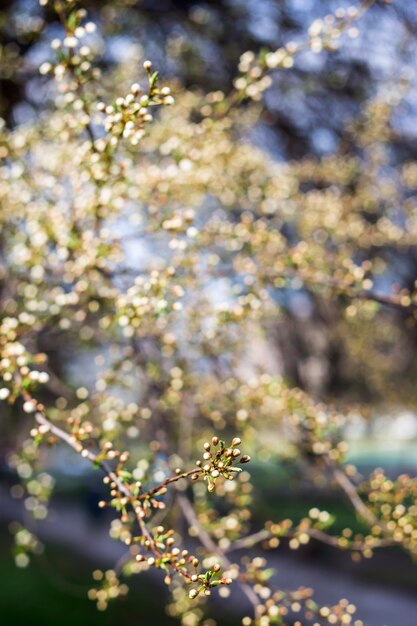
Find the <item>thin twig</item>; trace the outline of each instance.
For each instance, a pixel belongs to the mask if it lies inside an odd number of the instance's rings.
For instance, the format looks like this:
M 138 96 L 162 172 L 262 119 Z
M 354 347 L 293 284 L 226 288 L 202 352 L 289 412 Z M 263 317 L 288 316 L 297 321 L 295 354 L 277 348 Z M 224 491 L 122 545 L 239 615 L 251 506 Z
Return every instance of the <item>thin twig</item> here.
M 128 486 L 123 483 L 118 477 L 116 473 L 111 470 L 104 461 L 100 460 L 98 456 L 91 451 L 84 447 L 71 435 L 51 422 L 39 411 L 35 413 L 35 418 L 39 425 L 46 426 L 50 432 L 70 446 L 74 450 L 79 453 L 83 452 L 83 458 L 87 459 L 102 470 L 115 484 L 120 492 L 128 498 L 132 506 L 143 537 L 148 540 L 151 550 L 158 559 L 162 556 L 155 544 L 154 540 L 147 528 L 144 520 L 143 509 L 132 503 L 136 498 Z M 169 566 L 189 581 L 191 578 L 190 574 L 172 562 L 169 562 Z
M 198 529 L 198 533 L 197 538 L 207 551 L 211 552 L 220 556 L 223 563 L 226 567 L 231 567 L 232 564 L 225 554 L 225 552 L 215 543 L 210 535 L 203 527 L 199 521 L 193 507 L 187 497 L 181 494 L 177 497 L 183 513 L 189 524 Z M 248 583 L 238 579 L 237 581 L 251 604 L 255 611 L 257 607 L 260 603 L 258 598 L 252 588 Z
M 301 531 L 312 538 L 335 548 L 357 552 L 362 552 L 369 548 L 373 549 L 395 545 L 394 540 L 388 539 L 374 539 L 373 544 L 367 544 L 363 541 L 355 540 L 347 545 L 339 544 L 340 537 L 330 535 L 318 529 L 311 528 Z M 253 546 L 276 536 L 267 529 L 263 529 L 255 533 L 234 541 L 225 551 L 227 553 L 253 547 Z M 294 531 L 284 533 L 281 538 L 291 538 L 296 537 L 300 532 Z
M 392 533 L 384 522 L 377 518 L 373 513 L 366 505 L 358 493 L 357 488 L 351 481 L 343 469 L 339 467 L 329 458 L 325 458 L 326 465 L 330 470 L 336 481 L 347 496 L 360 516 L 367 521 L 370 526 L 377 526 L 390 538 L 392 537 Z
M 336 481 L 348 497 L 355 509 L 363 519 L 367 521 L 370 526 L 381 525 L 378 519 L 365 504 L 359 495 L 355 486 L 349 479 L 345 472 L 337 466 L 329 461 L 326 460 L 326 464 Z

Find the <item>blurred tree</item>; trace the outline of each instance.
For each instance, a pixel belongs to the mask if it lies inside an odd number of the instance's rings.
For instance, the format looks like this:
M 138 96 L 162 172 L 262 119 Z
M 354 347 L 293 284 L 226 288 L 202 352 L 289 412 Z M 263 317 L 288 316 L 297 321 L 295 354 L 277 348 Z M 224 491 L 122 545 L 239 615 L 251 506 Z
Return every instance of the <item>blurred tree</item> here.
M 397 544 L 413 555 L 417 553 L 417 481 L 406 475 L 391 480 L 379 469 L 366 478 L 347 463 L 343 428 L 352 410 L 366 414 L 378 400 L 415 402 L 412 377 L 404 379 L 404 371 L 416 369 L 410 335 L 415 333 L 417 298 L 409 267 L 400 262 L 415 249 L 417 168 L 414 160 L 399 157 L 393 117 L 408 93 L 404 80 L 372 96 L 340 133 L 340 141 L 325 154 L 278 162 L 256 137 L 275 105 L 273 79 L 286 69 L 298 81 L 309 82 L 309 72 L 292 70 L 298 57 L 336 51 L 343 36 L 357 37 L 357 22 L 374 3 L 369 1 L 314 21 L 303 38 L 287 42 L 276 50 L 242 53 L 233 81 L 225 70 L 222 90 L 216 87 L 182 34 L 167 41 L 166 62 L 190 61 L 188 79 L 163 87 L 150 61 L 143 61 L 141 48 L 119 34 L 135 15 L 136 3 L 102 4 L 97 26 L 74 0 L 41 1 L 41 11 L 30 5 L 31 29 L 15 12 L 16 41 L 38 42 L 24 62 L 20 45 L 5 43 L 7 66 L 24 74 L 37 55 L 42 79 L 30 77 L 31 101 L 16 114 L 15 96 L 2 105 L 12 113 L 0 132 L 0 183 L 2 234 L 1 392 L 8 465 L 23 483 L 12 488 L 36 519 L 44 519 L 54 480 L 48 471 L 54 446 L 68 446 L 102 472 L 108 493 L 98 506 L 115 509 L 110 535 L 126 544 L 126 558 L 113 570 L 93 572 L 97 586 L 89 592 L 99 609 L 128 591 L 123 578 L 149 568 L 160 569 L 173 594 L 167 610 L 186 624 L 213 624 L 204 614 L 204 603 L 217 586 L 223 598 L 239 586 L 253 609 L 242 624 L 363 624 L 347 600 L 331 607 L 316 604 L 309 589 L 273 590 L 264 558 L 235 557 L 235 552 L 258 544 L 277 549 L 285 538 L 294 550 L 314 540 L 369 558 L 376 548 Z M 247 452 L 264 461 L 291 460 L 308 484 L 343 491 L 367 530 L 361 533 L 331 531 L 335 516 L 314 506 L 301 521 L 275 520 L 251 535 L 251 491 Z M 41 544 L 31 531 L 15 524 L 16 564 L 25 566 Z M 211 23 L 214 9 L 191 4 L 193 29 Z M 179 517 L 185 522 L 194 554 L 189 553 Z M 134 82 L 142 63 L 141 84 Z M 302 128 L 302 107 L 296 115 Z

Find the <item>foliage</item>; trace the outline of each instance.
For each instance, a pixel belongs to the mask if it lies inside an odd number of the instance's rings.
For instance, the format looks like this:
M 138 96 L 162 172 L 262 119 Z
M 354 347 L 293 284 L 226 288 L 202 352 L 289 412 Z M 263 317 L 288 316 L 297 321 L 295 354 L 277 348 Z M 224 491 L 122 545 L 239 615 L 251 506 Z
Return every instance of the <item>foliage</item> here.
M 401 89 L 376 96 L 345 132 L 349 141 L 331 157 L 279 164 L 251 141 L 250 130 L 263 113 L 263 93 L 271 83 L 271 72 L 291 68 L 299 50 L 334 50 L 345 32 L 355 37 L 356 21 L 372 2 L 313 23 L 303 43 L 290 43 L 275 51 L 243 54 L 230 92 L 191 90 L 177 84 L 163 87 L 150 61 L 144 61 L 143 86 L 133 81 L 131 65 L 101 71 L 97 28 L 73 0 L 40 1 L 41 6 L 59 15 L 63 36 L 52 40 L 51 60 L 40 67 L 48 102 L 36 123 L 9 129 L 3 124 L 0 139 L 0 181 L 2 240 L 1 396 L 4 419 L 26 430 L 25 440 L 9 456 L 9 464 L 23 482 L 26 508 L 38 519 L 45 518 L 53 481 L 47 470 L 50 447 L 67 445 L 103 473 L 109 496 L 98 505 L 115 509 L 111 535 L 127 545 L 126 559 L 115 570 L 95 571 L 90 597 L 102 611 L 110 600 L 128 593 L 124 578 L 150 568 L 159 569 L 173 593 L 168 613 L 181 617 L 183 625 L 214 623 L 204 617 L 204 604 L 214 590 L 227 598 L 230 586 L 240 586 L 252 607 L 242 624 L 363 624 L 347 600 L 331 607 L 316 604 L 309 589 L 273 590 L 271 572 L 264 558 L 237 555 L 258 543 L 275 550 L 287 539 L 292 550 L 317 540 L 366 558 L 382 546 L 397 545 L 417 555 L 417 481 L 405 475 L 391 481 L 380 469 L 366 478 L 345 461 L 347 448 L 342 432 L 350 411 L 291 385 L 264 356 L 275 320 L 286 313 L 285 297 L 290 292 L 307 293 L 314 302 L 337 310 L 339 334 L 350 336 L 348 360 L 363 373 L 374 393 L 385 385 L 384 365 L 367 358 L 384 341 L 390 350 L 400 332 L 387 311 L 400 309 L 407 323 L 415 324 L 416 293 L 393 285 L 389 293 L 376 288 L 389 273 L 385 251 L 416 245 L 416 164 L 390 162 L 392 110 L 401 99 Z M 332 533 L 333 516 L 315 507 L 297 524 L 288 519 L 267 521 L 264 528 L 251 535 L 251 490 L 247 452 L 269 461 L 290 459 L 296 462 L 309 482 L 342 490 L 368 528 L 365 534 Z M 16 525 L 16 564 L 23 567 L 41 546 L 33 533 Z M 70 353 L 83 356 L 77 381 L 61 365 Z M 185 519 L 190 538 L 180 536 L 179 514 Z

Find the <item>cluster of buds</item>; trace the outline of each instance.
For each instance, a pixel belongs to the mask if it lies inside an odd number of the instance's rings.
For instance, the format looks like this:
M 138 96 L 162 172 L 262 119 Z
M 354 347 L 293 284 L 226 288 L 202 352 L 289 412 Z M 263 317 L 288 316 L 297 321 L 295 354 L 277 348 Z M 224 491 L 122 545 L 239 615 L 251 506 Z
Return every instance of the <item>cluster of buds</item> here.
M 201 469 L 200 473 L 196 473 L 192 475 L 192 480 L 197 480 L 201 474 L 208 483 L 208 491 L 212 493 L 215 489 L 216 480 L 221 476 L 232 481 L 236 474 L 242 471 L 241 468 L 234 466 L 238 463 L 243 464 L 250 462 L 250 457 L 246 454 L 242 454 L 238 447 L 241 442 L 240 438 L 234 436 L 228 448 L 224 442 L 216 436 L 212 438 L 211 443 L 207 442 L 204 445 L 204 449 L 203 460 L 196 461 L 196 465 Z
M 277 591 L 273 593 L 267 588 L 268 593 L 263 594 L 269 598 L 256 606 L 255 618 L 247 616 L 242 619 L 242 626 L 266 626 L 291 623 L 295 626 L 301 626 L 306 623 L 316 626 L 323 624 L 352 624 L 352 626 L 363 626 L 363 622 L 359 620 L 352 621 L 357 608 L 345 599 L 340 600 L 335 606 L 320 606 L 313 598 L 313 593 L 311 589 L 306 587 L 301 587 L 293 591 Z
M 72 10 L 71 6 L 66 7 L 62 7 L 61 15 L 65 23 L 65 35 L 62 40 L 57 38 L 53 39 L 51 43 L 52 49 L 56 52 L 57 58 L 56 63 L 45 62 L 40 67 L 40 73 L 44 75 L 53 74 L 58 81 L 62 81 L 67 72 L 77 76 L 77 81 L 86 81 L 100 77 L 100 72 L 98 68 L 93 68 L 91 63 L 94 55 L 89 45 L 82 41 L 86 36 L 90 35 L 96 31 L 96 25 L 92 22 L 87 21 L 83 24 L 88 12 L 83 9 Z
M 165 584 L 169 585 L 171 582 L 170 568 L 186 578 L 190 578 L 187 568 L 189 554 L 187 550 L 179 548 L 175 546 L 174 531 L 171 529 L 166 530 L 163 526 L 156 526 L 152 532 L 152 536 L 147 537 L 143 535 L 133 538 L 133 542 L 141 544 L 151 555 L 147 556 L 138 553 L 135 558 L 136 562 L 145 564 L 150 567 L 155 567 L 165 572 Z
M 153 72 L 151 62 L 146 60 L 143 65 L 148 77 L 148 87 L 145 93 L 137 82 L 131 85 L 130 91 L 126 96 L 117 98 L 113 104 L 107 105 L 103 102 L 98 103 L 97 107 L 99 111 L 105 113 L 104 128 L 110 135 L 110 146 L 116 146 L 121 138 L 127 138 L 133 146 L 137 145 L 144 134 L 146 125 L 154 119 L 148 107 L 159 105 L 172 105 L 174 100 L 170 92 L 170 88 L 165 86 L 161 88 L 158 85 L 158 72 Z M 99 139 L 97 147 L 106 146 Z
M 173 282 L 175 271 L 171 266 L 164 271 L 153 270 L 147 278 L 140 276 L 135 279 L 135 283 L 125 293 L 120 295 L 116 301 L 118 312 L 118 317 L 117 321 L 122 330 L 123 335 L 128 338 L 148 331 L 147 321 L 154 323 L 155 319 L 164 314 L 181 310 L 182 306 L 179 300 L 184 294 L 184 290 L 180 285 Z
M 190 557 L 189 561 L 194 568 L 194 572 L 191 576 L 190 581 L 192 583 L 197 583 L 197 587 L 193 587 L 189 592 L 190 599 L 195 599 L 200 593 L 204 593 L 205 596 L 211 596 L 211 589 L 220 585 L 229 585 L 233 582 L 231 578 L 222 576 L 221 571 L 221 567 L 219 564 L 215 564 L 211 569 L 207 570 L 204 574 L 198 573 L 199 561 L 196 557 Z
M 140 482 L 132 482 L 132 473 L 124 468 L 129 458 L 129 452 L 125 451 L 121 452 L 113 447 L 113 442 L 107 441 L 102 446 L 100 453 L 95 456 L 94 463 L 98 467 L 105 461 L 113 461 L 117 460 L 117 464 L 112 475 L 107 474 L 103 479 L 103 483 L 109 486 L 111 499 L 109 503 L 103 500 L 98 503 L 99 508 L 103 508 L 109 505 L 122 513 L 121 518 L 123 522 L 128 520 L 127 506 L 131 503 L 132 499 L 138 496 L 142 486 Z M 85 447 L 81 453 L 82 457 L 84 451 L 88 457 L 88 451 Z
M 67 423 L 70 428 L 71 435 L 79 442 L 91 439 L 93 434 L 94 430 L 93 424 L 88 420 L 84 420 L 79 416 L 75 417 L 71 416 L 67 419 Z
M 93 579 L 100 584 L 99 588 L 90 589 L 88 593 L 88 598 L 96 602 L 98 610 L 105 611 L 110 600 L 126 595 L 128 591 L 127 585 L 121 584 L 115 570 L 108 570 L 104 572 L 100 570 L 95 570 L 93 573 Z
M 39 541 L 29 530 L 22 526 L 18 522 L 14 522 L 10 525 L 10 529 L 14 536 L 14 557 L 15 563 L 18 567 L 23 568 L 29 564 L 30 560 L 30 554 L 40 554 L 43 550 L 43 546 Z
M 11 317 L 5 317 L 0 327 L 0 375 L 4 385 L 0 387 L 0 400 L 7 400 L 11 402 L 24 391 L 24 396 L 23 409 L 25 413 L 31 413 L 35 411 L 36 407 L 36 402 L 32 401 L 28 396 L 28 391 L 41 384 L 46 384 L 49 380 L 49 374 L 38 368 L 46 363 L 46 355 L 43 353 L 33 354 L 29 353 L 25 346 L 18 340 L 18 331 L 21 327 L 21 320 Z
M 174 532 L 171 528 L 167 530 L 162 526 L 158 526 L 153 529 L 152 535 L 135 537 L 131 539 L 133 543 L 140 543 L 150 556 L 140 553 L 135 556 L 135 562 L 150 567 L 155 567 L 166 572 L 164 581 L 168 586 L 171 582 L 171 570 L 179 574 L 189 584 L 195 583 L 199 586 L 191 588 L 189 595 L 191 599 L 196 598 L 202 591 L 207 596 L 211 595 L 211 589 L 219 585 L 228 585 L 232 584 L 232 579 L 221 575 L 221 565 L 217 564 L 203 573 L 200 568 L 200 562 L 197 557 L 186 550 L 175 546 Z
M 340 464 L 344 461 L 347 450 L 347 444 L 342 438 L 342 429 L 345 424 L 345 416 L 329 410 L 322 404 L 315 403 L 301 389 L 291 390 L 291 402 L 293 410 L 289 417 L 291 424 L 295 427 L 297 435 L 297 445 L 305 458 L 312 461 L 328 458 L 333 462 Z
M 361 17 L 366 7 L 359 9 L 353 6 L 346 9 L 342 8 L 337 9 L 334 15 L 328 15 L 321 19 L 315 20 L 310 26 L 307 39 L 299 42 L 290 41 L 285 46 L 273 51 L 267 52 L 263 51 L 257 56 L 251 51 L 244 52 L 240 59 L 239 68 L 240 75 L 235 79 L 234 86 L 241 96 L 250 98 L 254 100 L 259 100 L 262 94 L 272 83 L 271 79 L 266 73 L 271 70 L 290 69 L 294 64 L 296 55 L 304 50 L 310 50 L 316 54 L 324 50 L 334 50 L 338 48 L 341 35 L 345 32 L 349 37 L 354 38 L 360 33 L 353 23 Z
M 358 493 L 366 498 L 366 503 L 378 522 L 371 530 L 378 535 L 391 537 L 395 543 L 399 544 L 406 548 L 413 556 L 417 555 L 417 478 L 403 474 L 394 479 L 389 478 L 382 469 L 376 469 L 358 488 Z

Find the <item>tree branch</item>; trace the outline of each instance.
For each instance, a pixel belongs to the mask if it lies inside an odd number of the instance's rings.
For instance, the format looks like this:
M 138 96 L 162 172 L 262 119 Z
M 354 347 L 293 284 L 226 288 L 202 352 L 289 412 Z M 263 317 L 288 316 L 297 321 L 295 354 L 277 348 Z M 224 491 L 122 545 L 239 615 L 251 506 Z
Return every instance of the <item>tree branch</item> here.
M 183 513 L 189 524 L 198 529 L 198 539 L 207 551 L 211 552 L 220 556 L 223 562 L 226 567 L 231 567 L 232 564 L 225 554 L 213 540 L 209 534 L 203 527 L 199 521 L 194 509 L 187 497 L 181 494 L 177 497 Z M 260 603 L 258 598 L 252 588 L 248 583 L 238 579 L 238 582 L 243 592 L 256 612 L 257 607 Z

